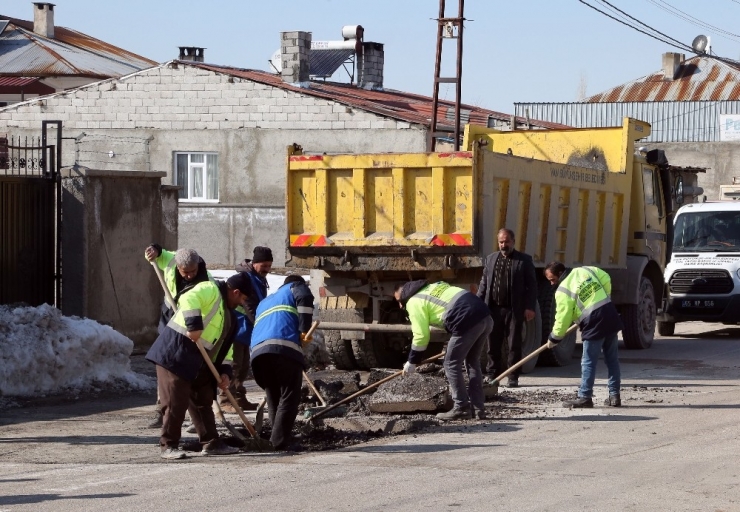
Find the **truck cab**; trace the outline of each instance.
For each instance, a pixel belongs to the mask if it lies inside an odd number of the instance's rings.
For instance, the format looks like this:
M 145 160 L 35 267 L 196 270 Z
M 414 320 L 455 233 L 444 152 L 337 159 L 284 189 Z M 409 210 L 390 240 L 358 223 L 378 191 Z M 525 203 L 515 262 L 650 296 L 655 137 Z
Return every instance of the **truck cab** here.
M 658 322 L 658 330 L 661 335 L 673 335 L 676 322 L 690 321 L 721 322 L 727 324 L 740 323 L 740 202 L 708 202 L 683 205 L 675 214 L 671 258 L 664 275 L 667 291 L 663 306 L 663 313 Z

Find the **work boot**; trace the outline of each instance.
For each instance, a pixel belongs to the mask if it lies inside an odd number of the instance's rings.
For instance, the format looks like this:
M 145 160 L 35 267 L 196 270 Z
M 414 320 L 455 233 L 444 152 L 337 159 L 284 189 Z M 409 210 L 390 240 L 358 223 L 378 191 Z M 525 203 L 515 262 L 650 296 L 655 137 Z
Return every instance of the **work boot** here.
M 476 419 L 480 420 L 484 420 L 488 418 L 488 416 L 485 410 L 485 409 L 476 410 L 474 407 L 472 410 L 473 418 Z
M 577 408 L 593 408 L 593 403 L 592 398 L 579 397 L 573 400 L 567 400 L 563 401 L 563 407 L 572 409 Z
M 604 401 L 604 405 L 614 407 L 620 407 L 621 405 L 621 399 L 619 394 L 615 395 L 609 395 L 609 397 Z
M 256 411 L 259 404 L 250 402 L 245 396 L 241 396 L 236 399 L 239 406 L 245 411 Z
M 509 377 L 507 381 L 507 387 L 510 388 L 517 388 L 519 387 L 518 378 L 515 378 Z
M 209 442 L 204 445 L 201 453 L 206 456 L 213 455 L 229 455 L 234 454 L 239 452 L 239 448 L 234 447 L 227 445 L 222 439 L 218 438 Z
M 457 408 L 455 407 L 447 412 L 438 413 L 435 417 L 443 421 L 454 420 L 463 420 L 472 418 L 472 412 L 468 405 L 468 407 Z
M 161 428 L 163 425 L 163 414 L 161 410 L 155 410 L 155 415 L 152 421 L 148 424 L 148 428 Z
M 161 458 L 169 460 L 178 460 L 187 458 L 186 453 L 178 448 L 168 447 L 161 451 Z

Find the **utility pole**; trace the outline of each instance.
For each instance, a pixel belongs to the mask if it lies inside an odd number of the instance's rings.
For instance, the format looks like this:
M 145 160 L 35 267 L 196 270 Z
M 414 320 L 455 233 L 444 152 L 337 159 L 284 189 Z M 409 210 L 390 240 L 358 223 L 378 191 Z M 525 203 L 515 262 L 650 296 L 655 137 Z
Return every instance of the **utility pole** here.
M 445 17 L 445 0 L 440 0 L 438 23 L 434 83 L 429 147 L 431 151 L 435 151 L 437 138 L 442 137 L 448 137 L 452 132 L 454 140 L 454 148 L 457 152 L 460 147 L 460 118 L 462 63 L 463 49 L 464 0 L 459 0 L 458 16 L 449 18 Z M 454 128 L 438 126 L 439 110 L 439 92 L 441 83 L 455 83 L 455 101 Z M 444 39 L 457 39 L 457 46 L 456 77 L 440 77 Z

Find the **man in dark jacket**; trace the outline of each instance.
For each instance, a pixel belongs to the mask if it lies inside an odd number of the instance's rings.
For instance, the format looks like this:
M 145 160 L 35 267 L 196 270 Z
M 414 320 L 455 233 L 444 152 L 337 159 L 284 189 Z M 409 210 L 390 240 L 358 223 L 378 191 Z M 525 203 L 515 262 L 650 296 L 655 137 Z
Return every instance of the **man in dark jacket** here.
M 267 247 L 258 246 L 253 249 L 253 258 L 244 260 L 235 266 L 235 271 L 244 273 L 250 278 L 254 292 L 248 297 L 244 307 L 248 317 L 256 318 L 256 310 L 259 302 L 267 296 L 268 286 L 266 277 L 271 271 L 273 260 L 271 249 Z M 246 396 L 246 389 L 243 383 L 247 378 L 250 367 L 250 360 L 249 347 L 240 343 L 235 343 L 233 354 L 233 364 L 234 378 L 230 386 L 230 390 L 243 410 L 255 410 L 258 405 L 249 401 Z M 224 411 L 229 412 L 235 412 L 223 393 L 218 400 Z
M 227 389 L 232 369 L 224 361 L 231 348 L 236 326 L 232 310 L 244 302 L 250 290 L 248 277 L 237 273 L 226 281 L 206 281 L 200 283 L 182 295 L 175 314 L 147 353 L 146 359 L 156 364 L 158 388 L 163 414 L 163 424 L 160 442 L 163 459 L 183 459 L 186 455 L 179 447 L 182 424 L 187 410 L 196 429 L 204 455 L 222 455 L 235 453 L 239 450 L 227 445 L 218 437 L 212 406 L 217 387 Z M 221 382 L 216 381 L 196 345 L 197 340 L 201 341 L 213 363 L 220 372 Z
M 444 367 L 454 404 L 453 409 L 447 412 L 437 414 L 437 418 L 444 420 L 469 419 L 473 413 L 478 419 L 485 419 L 484 399 L 480 363 L 481 352 L 492 327 L 492 321 L 488 309 L 482 301 L 467 290 L 452 286 L 444 282 L 429 284 L 425 279 L 399 285 L 393 295 L 402 308 L 406 308 L 412 328 L 413 336 L 409 357 L 403 368 L 404 375 L 414 373 L 416 366 L 422 359 L 422 353 L 426 350 L 430 336 L 430 326 L 443 327 L 451 334 L 445 354 Z M 463 363 L 467 369 L 468 385 L 466 390 L 463 372 Z
M 269 417 L 272 428 L 270 441 L 273 447 L 278 450 L 287 448 L 292 438 L 291 433 L 300 403 L 304 357 L 302 346 L 312 340 L 306 337 L 312 323 L 314 298 L 304 280 L 301 276 L 291 275 L 286 278 L 284 283 L 276 292 L 260 302 L 251 341 L 251 364 L 256 383 L 265 390 Z
M 199 283 L 212 278 L 206 268 L 206 264 L 194 249 L 180 249 L 174 252 L 163 249 L 160 245 L 152 243 L 145 250 L 145 258 L 150 262 L 154 262 L 163 272 L 163 276 L 170 293 L 177 305 L 179 297 Z M 158 334 L 162 333 L 174 313 L 165 299 L 161 306 L 158 328 Z M 161 428 L 163 419 L 159 396 L 155 408 L 155 416 L 149 426 L 151 428 Z
M 476 294 L 488 305 L 493 321 L 493 328 L 490 334 L 488 346 L 488 354 L 487 377 L 484 382 L 491 382 L 507 368 L 519 362 L 522 357 L 522 338 L 524 322 L 534 319 L 537 296 L 537 288 L 535 270 L 531 256 L 514 249 L 515 238 L 512 230 L 504 228 L 498 231 L 497 237 L 499 252 L 493 253 L 486 258 L 482 277 Z M 517 370 L 508 377 L 508 387 L 517 387 L 521 370 Z M 508 339 L 508 366 L 504 367 L 502 359 L 502 346 L 504 339 Z

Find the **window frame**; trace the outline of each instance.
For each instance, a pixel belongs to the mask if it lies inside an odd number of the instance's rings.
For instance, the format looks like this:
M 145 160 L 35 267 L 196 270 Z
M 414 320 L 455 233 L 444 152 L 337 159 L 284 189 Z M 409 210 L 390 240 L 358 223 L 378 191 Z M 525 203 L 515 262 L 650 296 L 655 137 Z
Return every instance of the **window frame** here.
M 178 197 L 178 202 L 187 203 L 207 203 L 216 204 L 220 202 L 220 176 L 219 153 L 212 151 L 173 151 L 173 182 L 175 186 L 179 186 L 185 188 L 186 197 Z M 211 199 L 204 197 L 192 197 L 192 173 L 193 169 L 198 167 L 202 169 L 202 190 L 206 193 L 208 186 L 208 176 L 207 169 L 209 156 L 215 156 L 216 168 L 215 170 L 217 182 L 216 193 L 217 198 Z M 186 184 L 179 183 L 178 176 L 178 156 L 185 155 L 188 157 L 187 166 L 188 179 Z M 203 162 L 192 162 L 192 155 L 203 155 Z

